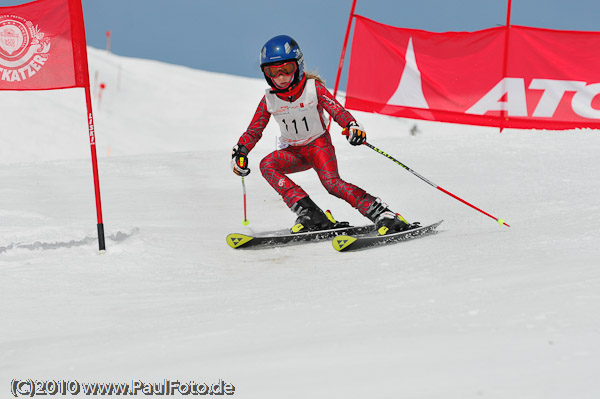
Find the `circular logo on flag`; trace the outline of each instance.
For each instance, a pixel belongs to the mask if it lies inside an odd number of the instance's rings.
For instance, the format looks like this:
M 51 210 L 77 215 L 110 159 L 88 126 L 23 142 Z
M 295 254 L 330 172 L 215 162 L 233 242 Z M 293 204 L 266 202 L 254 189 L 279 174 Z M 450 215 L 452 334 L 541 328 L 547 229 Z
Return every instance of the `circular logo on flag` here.
M 8 58 L 17 58 L 29 45 L 30 37 L 26 25 L 19 21 L 6 19 L 0 23 L 0 47 L 4 53 L 3 55 Z
M 15 15 L 0 15 L 0 79 L 4 81 L 17 82 L 27 79 L 36 74 L 42 67 L 48 59 L 48 53 L 50 49 L 50 38 L 45 35 L 39 28 L 30 21 Z

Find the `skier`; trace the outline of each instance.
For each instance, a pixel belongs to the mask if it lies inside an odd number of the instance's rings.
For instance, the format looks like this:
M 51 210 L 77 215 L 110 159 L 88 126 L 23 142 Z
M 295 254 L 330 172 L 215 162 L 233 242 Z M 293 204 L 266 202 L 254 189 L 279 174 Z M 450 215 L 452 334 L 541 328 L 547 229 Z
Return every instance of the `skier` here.
M 366 142 L 365 130 L 326 88 L 318 75 L 306 72 L 303 55 L 296 41 L 289 36 L 281 35 L 268 40 L 260 52 L 260 67 L 269 86 L 259 104 L 251 123 L 232 150 L 232 171 L 239 176 L 246 176 L 250 173 L 247 156 L 261 138 L 264 129 L 272 115 L 279 125 L 281 133 L 279 149 L 267 155 L 260 163 L 260 169 L 263 176 L 281 196 L 288 207 L 297 214 L 296 224 L 291 229 L 292 233 L 333 228 L 336 222 L 329 213 L 325 213 L 315 204 L 304 190 L 286 175 L 312 168 L 316 171 L 322 184 L 329 193 L 344 200 L 375 224 L 380 235 L 406 230 L 412 227 L 402 216 L 391 211 L 382 200 L 369 194 L 362 189 L 341 179 L 338 172 L 337 161 L 330 134 L 327 129 L 327 120 L 323 111 L 327 111 L 339 125 L 346 128 L 348 132 L 347 140 L 353 147 Z

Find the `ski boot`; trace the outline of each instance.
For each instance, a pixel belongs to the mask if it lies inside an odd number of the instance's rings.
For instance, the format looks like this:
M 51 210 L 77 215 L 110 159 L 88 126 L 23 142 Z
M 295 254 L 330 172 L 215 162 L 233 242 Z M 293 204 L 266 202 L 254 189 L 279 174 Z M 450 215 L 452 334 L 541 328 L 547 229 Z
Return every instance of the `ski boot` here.
M 367 211 L 366 216 L 375 223 L 376 229 L 379 235 L 384 235 L 403 231 L 419 227 L 419 223 L 418 222 L 411 224 L 406 221 L 401 215 L 393 212 L 389 209 L 387 204 L 380 199 L 378 197 L 371 205 Z
M 297 233 L 310 231 L 323 230 L 341 227 L 346 227 L 350 225 L 346 222 L 337 222 L 333 217 L 329 211 L 324 212 L 308 197 L 304 197 L 294 204 L 292 205 L 291 210 L 297 214 L 296 224 L 291 229 L 291 233 Z

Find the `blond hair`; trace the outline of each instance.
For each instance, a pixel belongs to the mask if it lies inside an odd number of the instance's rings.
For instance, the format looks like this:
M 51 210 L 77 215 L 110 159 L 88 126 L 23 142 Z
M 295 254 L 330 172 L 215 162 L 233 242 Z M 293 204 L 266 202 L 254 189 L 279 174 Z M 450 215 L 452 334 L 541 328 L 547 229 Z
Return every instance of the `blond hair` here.
M 315 72 L 308 71 L 306 72 L 305 72 L 307 79 L 314 79 L 321 83 L 321 84 L 325 85 L 325 81 L 321 78 L 319 74 Z

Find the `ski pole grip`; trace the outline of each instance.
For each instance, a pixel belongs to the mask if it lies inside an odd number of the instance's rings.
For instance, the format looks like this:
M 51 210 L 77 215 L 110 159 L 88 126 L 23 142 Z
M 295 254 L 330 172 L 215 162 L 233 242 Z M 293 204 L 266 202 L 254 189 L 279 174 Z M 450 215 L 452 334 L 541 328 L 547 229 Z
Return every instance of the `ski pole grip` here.
M 345 127 L 342 131 L 342 135 L 348 137 L 349 135 L 349 130 L 346 128 Z

